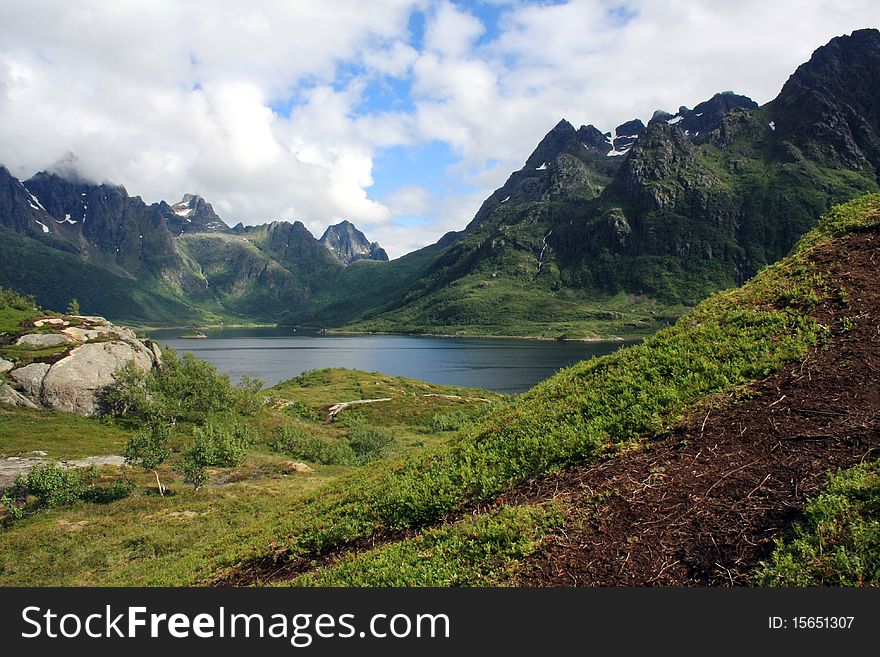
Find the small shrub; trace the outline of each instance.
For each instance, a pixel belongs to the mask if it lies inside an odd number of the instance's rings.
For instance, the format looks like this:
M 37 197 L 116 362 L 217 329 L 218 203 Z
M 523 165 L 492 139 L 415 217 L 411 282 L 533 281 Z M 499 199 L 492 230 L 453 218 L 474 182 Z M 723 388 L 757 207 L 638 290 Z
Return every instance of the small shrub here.
M 352 451 L 358 464 L 364 464 L 382 458 L 387 447 L 394 443 L 394 436 L 389 432 L 368 425 L 364 422 L 360 422 L 353 425 L 345 439 Z
M 127 443 L 124 455 L 127 463 L 139 466 L 155 475 L 157 485 L 160 495 L 164 496 L 165 489 L 160 480 L 157 469 L 162 463 L 170 457 L 171 451 L 168 445 L 172 435 L 172 428 L 166 424 L 154 424 L 132 434 Z
M 71 505 L 83 498 L 88 485 L 82 472 L 76 469 L 63 467 L 59 464 L 50 462 L 33 467 L 26 475 L 17 477 L 15 481 L 15 487 L 36 498 L 36 506 L 43 508 L 51 508 Z
M 204 447 L 194 444 L 191 448 L 184 452 L 178 465 L 178 470 L 183 476 L 186 483 L 193 485 L 194 489 L 198 490 L 208 479 L 207 469 L 212 457 L 213 456 L 204 452 Z
M 0 502 L 6 509 L 12 519 L 20 519 L 30 511 L 42 509 L 69 506 L 81 501 L 104 504 L 127 497 L 133 489 L 133 483 L 120 479 L 116 480 L 107 485 L 96 484 L 97 474 L 95 467 L 86 469 L 68 468 L 54 462 L 35 465 L 27 474 L 16 477 L 13 487 L 4 494 Z
M 262 379 L 250 376 L 246 374 L 241 377 L 237 387 L 234 391 L 235 407 L 239 412 L 248 415 L 254 415 L 262 409 L 265 383 Z
M 278 429 L 274 440 L 270 445 L 274 450 L 305 461 L 327 465 L 349 465 L 354 464 L 357 458 L 346 440 L 336 440 L 311 434 L 299 427 L 293 426 L 285 426 Z
M 203 427 L 194 429 L 192 445 L 184 451 L 176 469 L 183 475 L 185 482 L 193 485 L 197 491 L 207 480 L 207 468 L 212 466 L 227 467 L 234 467 L 242 464 L 246 458 L 250 446 L 255 442 L 256 434 L 252 427 L 238 421 L 233 417 L 226 416 L 211 420 Z
M 256 434 L 253 428 L 230 417 L 222 417 L 208 422 L 205 426 L 194 430 L 194 445 L 199 446 L 200 452 L 208 459 L 207 466 L 234 467 L 242 464 L 247 456 L 248 449 L 256 440 Z
M 257 392 L 262 389 L 262 382 L 257 379 L 244 378 L 242 390 L 232 387 L 228 376 L 220 374 L 214 366 L 187 353 L 181 358 L 171 348 L 164 348 L 161 367 L 145 372 L 130 364 L 117 370 L 115 382 L 104 394 L 103 401 L 107 412 L 113 415 L 140 419 L 152 423 L 169 423 L 173 425 L 182 420 L 201 423 L 213 414 L 231 411 L 255 413 L 261 405 Z

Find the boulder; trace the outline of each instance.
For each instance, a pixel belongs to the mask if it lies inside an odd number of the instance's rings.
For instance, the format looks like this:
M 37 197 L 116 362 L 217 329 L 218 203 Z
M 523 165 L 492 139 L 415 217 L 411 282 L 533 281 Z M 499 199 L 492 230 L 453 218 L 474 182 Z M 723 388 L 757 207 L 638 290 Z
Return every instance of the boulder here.
M 137 335 L 131 330 L 126 328 L 109 325 L 100 325 L 86 328 L 76 327 L 68 327 L 63 330 L 64 334 L 76 342 L 85 342 L 102 338 L 111 338 L 121 340 L 135 340 Z
M 14 368 L 14 364 L 10 361 L 0 358 L 0 374 L 6 373 Z
M 21 346 L 38 347 L 36 348 L 47 347 L 53 347 L 63 345 L 72 342 L 71 338 L 67 335 L 54 333 L 48 334 L 27 334 L 22 336 L 16 341 L 16 345 Z
M 99 397 L 102 390 L 114 382 L 114 373 L 125 364 L 132 361 L 142 370 L 149 371 L 153 366 L 152 352 L 139 341 L 124 342 L 120 341 L 83 344 L 73 349 L 69 355 L 51 366 L 43 381 L 41 400 L 44 405 L 54 409 L 89 416 L 96 415 L 100 411 Z
M 47 324 L 51 325 L 62 326 L 68 326 L 69 322 L 61 318 L 45 318 L 34 321 L 34 326 L 39 328 Z
M 11 371 L 9 375 L 16 387 L 27 395 L 34 399 L 39 399 L 44 379 L 51 366 L 44 363 L 33 363 L 24 367 Z
M 23 406 L 28 408 L 37 409 L 39 407 L 26 397 L 5 383 L 0 383 L 0 403 L 16 406 Z

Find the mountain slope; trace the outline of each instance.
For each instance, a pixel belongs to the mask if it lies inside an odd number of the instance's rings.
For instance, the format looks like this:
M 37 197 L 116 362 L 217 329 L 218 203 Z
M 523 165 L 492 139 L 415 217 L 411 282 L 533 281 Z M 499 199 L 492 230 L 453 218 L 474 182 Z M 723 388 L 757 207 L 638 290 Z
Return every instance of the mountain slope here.
M 42 172 L 21 183 L 0 167 L 0 225 L 24 237 L 7 244 L 1 284 L 37 296 L 38 301 L 49 308 L 64 309 L 71 296 L 81 299 L 85 311 L 142 323 L 192 323 L 226 319 L 276 321 L 292 307 L 305 307 L 312 296 L 338 278 L 346 264 L 312 236 L 301 222 L 274 222 L 260 226 L 229 228 L 204 198 L 189 193 L 173 206 L 163 201 L 149 206 L 138 197 L 130 197 L 124 188 L 108 184 L 97 185 L 80 179 L 68 169 L 64 175 Z M 380 245 L 370 242 L 349 223 L 349 233 L 369 245 L 365 254 L 357 243 L 347 243 L 361 257 L 388 260 Z M 98 293 L 104 283 L 109 294 L 105 300 Z
M 880 70 L 880 32 L 872 29 L 833 39 L 794 73 L 777 98 L 761 108 L 746 97 L 724 92 L 690 110 L 682 108 L 674 115 L 658 111 L 644 130 L 633 121 L 604 136 L 590 125 L 576 130 L 564 120 L 545 137 L 521 169 L 487 199 L 469 226 L 390 311 L 353 326 L 361 330 L 395 330 L 445 332 L 450 326 L 464 332 L 498 332 L 503 326 L 530 331 L 544 325 L 544 334 L 610 332 L 655 325 L 652 313 L 695 303 L 713 291 L 742 283 L 763 267 L 783 256 L 823 211 L 835 203 L 877 189 L 880 102 L 877 80 Z M 478 312 L 478 308 L 498 308 L 500 315 Z M 601 317 L 605 311 L 617 313 L 608 323 Z

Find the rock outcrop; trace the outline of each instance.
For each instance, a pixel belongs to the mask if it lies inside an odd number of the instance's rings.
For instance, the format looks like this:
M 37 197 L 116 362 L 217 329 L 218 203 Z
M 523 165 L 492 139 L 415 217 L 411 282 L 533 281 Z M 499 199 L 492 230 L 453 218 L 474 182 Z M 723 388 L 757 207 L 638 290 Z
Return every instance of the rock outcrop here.
M 347 220 L 344 220 L 338 224 L 329 226 L 319 241 L 343 264 L 347 266 L 353 262 L 362 259 L 384 261 L 389 259 L 386 252 L 381 248 L 377 242 L 369 242 L 363 233 Z
M 40 400 L 46 406 L 53 409 L 89 416 L 97 414 L 100 410 L 99 401 L 101 391 L 112 384 L 115 379 L 114 373 L 129 362 L 134 362 L 136 366 L 145 371 L 153 367 L 152 351 L 142 343 L 136 340 L 89 343 L 73 349 L 68 356 L 54 364 L 47 372 L 42 381 Z
M 145 372 L 161 363 L 161 353 L 157 345 L 148 340 L 140 341 L 130 329 L 113 325 L 102 317 L 82 316 L 70 316 L 59 322 L 49 318 L 34 321 L 34 328 L 49 327 L 61 330 L 56 333 L 28 333 L 16 339 L 16 345 L 36 348 L 70 346 L 69 350 L 62 349 L 48 358 L 49 362 L 35 362 L 20 366 L 10 362 L 7 371 L 8 384 L 0 386 L 0 402 L 36 408 L 42 407 L 89 416 L 99 414 L 101 393 L 114 382 L 116 372 L 130 361 Z

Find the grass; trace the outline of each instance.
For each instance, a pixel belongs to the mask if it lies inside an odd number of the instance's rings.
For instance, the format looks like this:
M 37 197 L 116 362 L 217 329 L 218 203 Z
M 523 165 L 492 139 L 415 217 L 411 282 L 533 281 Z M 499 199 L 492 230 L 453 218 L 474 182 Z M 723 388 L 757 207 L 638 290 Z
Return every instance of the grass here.
M 481 413 L 490 403 L 422 396 L 428 394 L 468 396 L 499 400 L 504 396 L 481 390 L 432 385 L 400 377 L 340 369 L 311 372 L 267 391 L 277 403 L 246 419 L 259 437 L 243 465 L 209 470 L 209 482 L 196 493 L 174 469 L 180 457 L 177 453 L 158 470 L 162 481 L 173 493 L 164 499 L 156 496 L 153 476 L 134 468 L 124 468 L 124 476 L 136 483 L 133 497 L 104 505 L 81 503 L 68 508 L 45 510 L 0 530 L 0 582 L 10 585 L 156 584 L 179 585 L 200 581 L 226 565 L 260 555 L 283 529 L 290 509 L 303 496 L 333 480 L 358 471 L 357 467 L 311 463 L 313 472 L 294 472 L 289 468 L 291 455 L 275 452 L 269 445 L 277 427 L 294 426 L 311 435 L 334 441 L 349 435 L 355 426 L 393 433 L 395 443 L 386 449 L 389 457 L 399 456 L 448 439 L 452 432 L 431 432 L 428 428 L 432 415 L 454 409 L 464 413 Z M 124 422 L 91 419 L 69 414 L 0 406 L 0 454 L 21 454 L 38 449 L 48 452 L 48 459 L 70 459 L 93 455 L 123 453 L 130 427 Z M 323 407 L 334 402 L 359 398 L 366 393 L 395 397 L 380 414 L 344 411 L 332 425 L 323 424 Z M 189 444 L 194 426 L 179 422 L 171 447 L 178 453 Z M 112 468 L 103 468 L 103 477 L 110 478 L 120 475 Z M 293 402 L 285 409 L 278 402 Z
M 551 504 L 513 507 L 500 507 L 494 511 L 421 532 L 418 536 L 345 558 L 338 563 L 301 576 L 290 582 L 295 586 L 432 587 L 498 585 L 513 573 L 520 560 L 533 552 L 546 532 L 561 521 L 559 510 Z
M 47 452 L 48 459 L 68 460 L 97 455 L 121 454 L 128 436 L 124 426 L 115 422 L 103 422 L 73 414 L 46 410 L 36 410 L 0 405 L 0 455 L 18 455 L 38 450 Z
M 440 290 L 378 317 L 349 324 L 343 330 L 355 332 L 379 332 L 461 336 L 496 336 L 591 340 L 644 337 L 672 324 L 687 308 L 682 305 L 663 305 L 642 296 L 625 294 L 589 296 L 569 290 L 552 291 L 543 285 L 532 285 L 509 278 L 494 279 L 490 273 L 472 275 L 454 282 Z
M 762 563 L 756 574 L 757 583 L 766 586 L 880 586 L 880 461 L 872 461 L 831 475 L 826 489 L 808 502 L 802 521 L 796 523 L 784 538 L 777 541 L 776 548 L 770 560 Z

